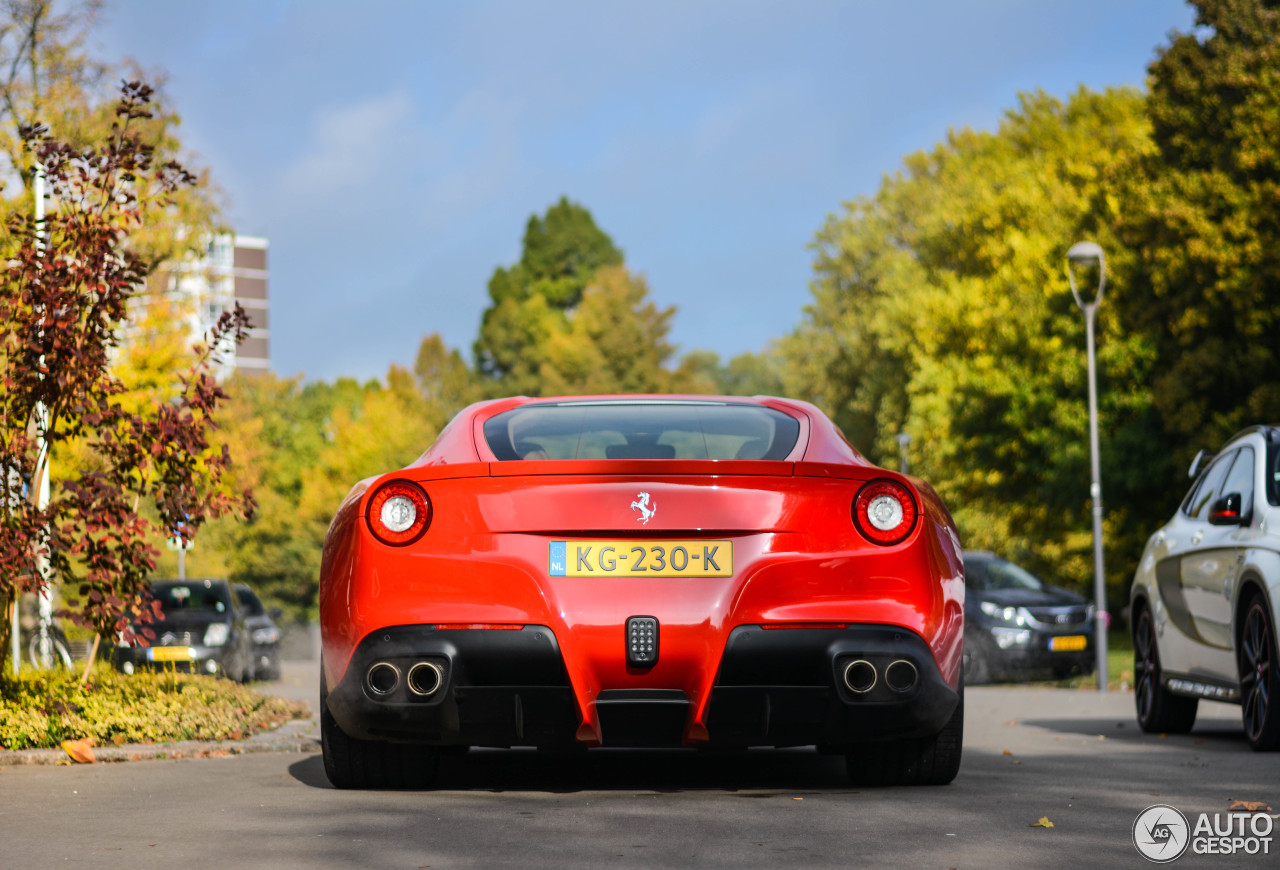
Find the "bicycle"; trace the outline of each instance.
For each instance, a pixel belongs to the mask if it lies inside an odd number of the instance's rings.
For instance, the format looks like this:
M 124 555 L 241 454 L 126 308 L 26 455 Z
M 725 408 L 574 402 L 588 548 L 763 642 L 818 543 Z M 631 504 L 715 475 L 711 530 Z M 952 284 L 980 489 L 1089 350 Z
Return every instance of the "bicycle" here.
M 49 670 L 56 668 L 72 669 L 73 661 L 69 644 L 65 635 L 58 625 L 50 623 L 40 623 L 30 634 L 26 645 L 28 661 L 38 669 Z

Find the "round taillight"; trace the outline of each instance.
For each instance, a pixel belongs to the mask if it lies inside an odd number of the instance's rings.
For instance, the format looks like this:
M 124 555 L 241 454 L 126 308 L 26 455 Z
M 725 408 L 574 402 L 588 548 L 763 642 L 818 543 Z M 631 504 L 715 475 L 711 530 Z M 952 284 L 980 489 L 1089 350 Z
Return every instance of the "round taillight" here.
M 903 485 L 893 480 L 876 480 L 863 485 L 853 501 L 852 512 L 855 523 L 862 534 L 874 543 L 885 545 L 893 545 L 905 540 L 913 530 L 918 517 L 918 510 L 913 494 Z
M 423 535 L 430 523 L 432 512 L 430 500 L 420 486 L 410 481 L 396 480 L 387 483 L 378 488 L 369 501 L 367 519 L 371 531 L 380 542 L 395 546 L 402 546 L 412 543 Z

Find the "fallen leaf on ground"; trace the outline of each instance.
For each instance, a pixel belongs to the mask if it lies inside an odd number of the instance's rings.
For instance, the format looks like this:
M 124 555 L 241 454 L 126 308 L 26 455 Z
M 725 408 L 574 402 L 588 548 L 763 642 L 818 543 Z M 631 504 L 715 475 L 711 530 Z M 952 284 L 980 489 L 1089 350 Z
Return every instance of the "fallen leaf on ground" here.
M 1037 827 L 1050 828 L 1054 827 L 1054 823 L 1050 821 L 1047 816 L 1042 816 L 1038 821 L 1029 825 L 1031 827 Z
M 1010 756 L 1014 753 L 1007 749 L 1003 749 L 1005 750 L 1002 750 L 1002 755 L 1006 756 Z
M 1228 811 L 1240 809 L 1251 812 L 1255 812 L 1260 810 L 1271 811 L 1271 807 L 1264 802 L 1260 801 L 1245 801 L 1228 798 L 1231 802 Z
M 1023 761 L 1019 760 L 1013 760 L 1009 763 L 1012 765 L 1021 765 Z
M 96 763 L 96 758 L 92 746 L 93 742 L 89 737 L 79 740 L 66 740 L 61 743 L 61 748 L 65 750 L 72 760 L 78 763 Z
M 1003 723 L 1003 725 L 1008 726 L 1016 726 L 1019 722 L 1016 720 L 1010 720 Z

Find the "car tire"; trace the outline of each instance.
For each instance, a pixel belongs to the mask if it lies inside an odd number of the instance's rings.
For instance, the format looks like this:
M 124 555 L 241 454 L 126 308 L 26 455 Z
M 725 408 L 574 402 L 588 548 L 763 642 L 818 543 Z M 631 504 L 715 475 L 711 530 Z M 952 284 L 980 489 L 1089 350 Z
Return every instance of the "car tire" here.
M 1160 663 L 1153 618 L 1149 606 L 1140 606 L 1133 630 L 1135 707 L 1139 726 L 1146 733 L 1188 733 L 1194 724 L 1198 708 L 1198 699 L 1177 695 L 1167 690 L 1162 684 Z
M 973 635 L 967 635 L 964 641 L 963 660 L 964 684 L 978 685 L 990 682 L 991 678 L 991 671 L 988 656 L 981 641 L 977 640 Z
M 1280 749 L 1280 707 L 1271 701 L 1280 701 L 1280 676 L 1277 672 L 1277 645 L 1274 625 L 1265 598 L 1256 592 L 1246 606 L 1237 646 L 1237 658 L 1240 677 L 1242 717 L 1246 737 L 1255 751 L 1269 751 Z
M 964 678 L 958 686 L 959 697 L 956 707 L 948 721 L 937 734 L 923 738 L 905 738 L 888 741 L 853 745 L 846 753 L 846 765 L 849 777 L 855 785 L 872 786 L 917 785 L 945 785 L 954 780 L 961 765 L 964 710 Z
M 327 707 L 327 690 L 322 668 L 320 702 L 322 754 L 326 776 L 337 789 L 372 789 L 423 788 L 431 785 L 437 769 L 438 753 L 434 747 L 366 740 L 352 737 L 344 733 Z
M 1085 669 L 1074 664 L 1057 664 L 1052 666 L 1052 673 L 1055 680 L 1062 680 L 1067 679 L 1073 676 L 1078 672 L 1084 675 Z

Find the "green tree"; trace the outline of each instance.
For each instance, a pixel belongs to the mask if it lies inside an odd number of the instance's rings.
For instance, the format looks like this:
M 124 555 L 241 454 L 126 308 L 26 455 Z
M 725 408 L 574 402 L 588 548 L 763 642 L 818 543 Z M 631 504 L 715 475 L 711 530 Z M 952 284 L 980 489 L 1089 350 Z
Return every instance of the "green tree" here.
M 814 298 L 799 329 L 781 342 L 785 391 L 812 399 L 832 413 L 851 439 L 874 458 L 893 464 L 898 432 L 912 434 L 912 470 L 934 483 L 954 511 L 967 547 L 997 549 L 1061 579 L 1083 584 L 1089 574 L 1088 469 L 1082 321 L 1070 297 L 1062 267 L 1065 248 L 1088 230 L 1113 254 L 1114 264 L 1124 271 L 1133 260 L 1105 230 L 1117 219 L 1118 201 L 1107 193 L 1151 147 L 1142 96 L 1126 89 L 1095 94 L 1082 89 L 1065 104 L 1042 93 L 1024 94 L 994 134 L 959 130 L 930 152 L 911 155 L 875 196 L 850 203 L 824 226 L 816 240 Z M 1152 422 L 1146 386 L 1152 353 L 1146 336 L 1118 329 L 1105 305 L 1100 330 L 1102 418 L 1107 431 L 1104 479 L 1108 480 L 1108 533 L 1125 558 L 1111 561 L 1115 586 L 1123 583 L 1146 523 L 1133 523 L 1131 504 L 1141 504 L 1147 480 L 1161 473 L 1164 460 L 1141 447 Z
M 1119 236 L 1138 257 L 1137 267 L 1123 277 L 1133 290 L 1115 300 L 1127 327 L 1150 335 L 1156 351 L 1151 394 L 1169 447 L 1186 458 L 1195 447 L 1212 448 L 1247 424 L 1280 420 L 1280 221 L 1280 6 L 1265 0 L 1195 0 L 1197 30 L 1174 36 L 1150 68 L 1150 95 L 1146 103 L 1156 149 L 1147 154 L 1133 183 L 1126 188 Z
M 760 353 L 744 352 L 723 363 L 716 352 L 708 350 L 695 350 L 682 355 L 673 376 L 678 389 L 684 392 L 733 396 L 747 396 L 764 395 L 781 396 L 787 393 L 782 379 L 788 364 L 776 347 L 771 346 Z
M 419 391 L 430 406 L 444 418 L 434 422 L 441 427 L 460 410 L 481 397 L 480 386 L 475 375 L 468 367 L 460 352 L 447 346 L 439 334 L 435 333 L 424 337 L 420 344 L 415 360 L 414 371 Z
M 543 361 L 539 369 L 539 387 L 544 394 L 596 394 L 642 392 L 669 392 L 678 388 L 673 375 L 665 366 L 674 353 L 674 347 L 665 340 L 675 308 L 660 309 L 650 300 L 647 283 L 643 277 L 633 275 L 623 266 L 600 268 L 586 288 L 566 327 L 554 333 L 547 342 Z
M 234 485 L 253 488 L 259 509 L 249 523 L 216 522 L 186 558 L 190 574 L 224 576 L 253 586 L 268 603 L 282 608 L 291 620 L 314 619 L 322 544 L 327 526 L 342 498 L 356 481 L 405 466 L 423 452 L 450 417 L 469 400 L 470 378 L 457 352 L 448 350 L 436 335 L 423 339 L 416 373 L 393 366 L 383 382 L 359 383 L 349 378 L 304 384 L 300 378 L 283 379 L 269 373 L 238 374 L 226 384 L 230 399 L 219 437 L 222 442 L 238 445 Z M 157 571 L 170 575 L 177 565 L 174 553 L 165 553 Z
M 479 335 L 473 347 L 478 371 L 483 377 L 498 384 L 494 393 L 541 394 L 540 373 L 548 340 L 567 326 L 567 313 L 577 307 L 594 273 L 602 267 L 622 264 L 623 257 L 609 236 L 600 229 L 587 209 L 563 197 L 542 216 L 531 215 L 524 234 L 521 260 L 510 268 L 497 267 L 489 283 L 490 305 L 483 314 Z

